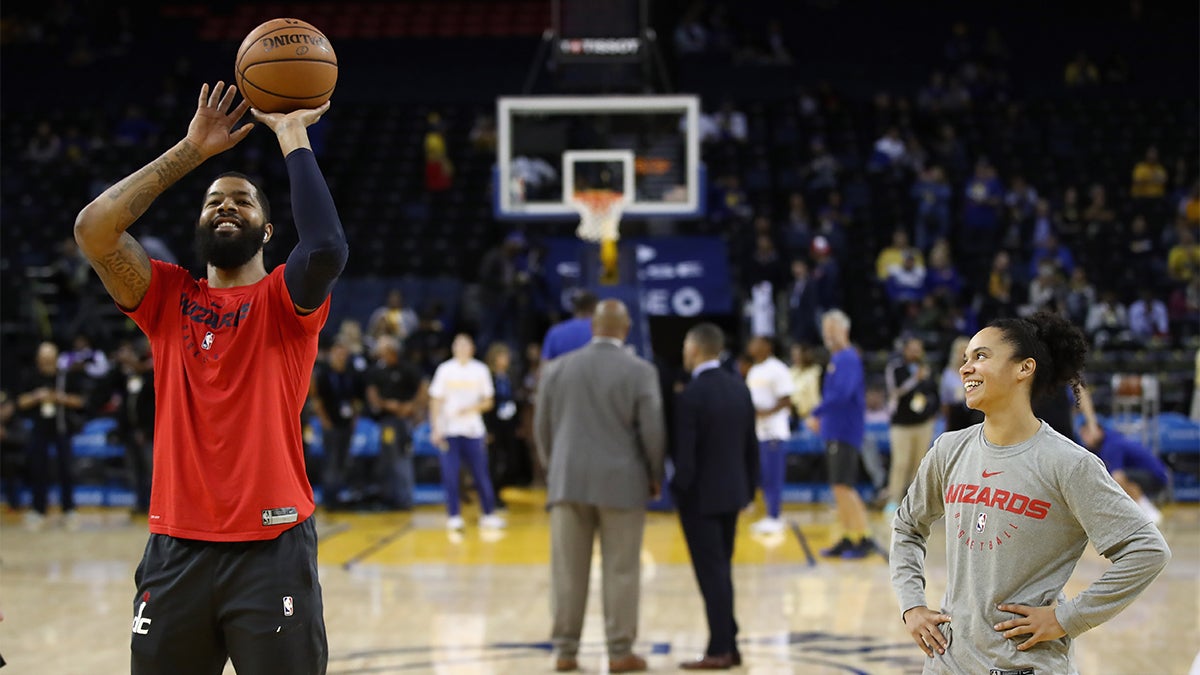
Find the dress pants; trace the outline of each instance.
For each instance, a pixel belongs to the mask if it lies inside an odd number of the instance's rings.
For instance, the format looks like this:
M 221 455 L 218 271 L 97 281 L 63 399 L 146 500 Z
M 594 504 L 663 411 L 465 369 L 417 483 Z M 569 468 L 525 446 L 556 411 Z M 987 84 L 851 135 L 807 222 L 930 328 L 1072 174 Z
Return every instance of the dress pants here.
M 575 657 L 578 653 L 587 600 L 594 538 L 599 534 L 602 561 L 603 599 L 608 655 L 611 660 L 630 654 L 637 635 L 640 591 L 640 557 L 645 520 L 645 509 L 613 509 L 572 502 L 559 502 L 552 505 L 550 516 L 551 525 L 552 639 L 559 657 Z
M 710 636 L 705 655 L 711 656 L 737 653 L 736 640 L 738 629 L 733 610 L 734 604 L 731 568 L 738 513 L 734 512 L 708 515 L 696 513 L 680 508 L 679 517 L 692 562 L 693 569 L 704 601 Z

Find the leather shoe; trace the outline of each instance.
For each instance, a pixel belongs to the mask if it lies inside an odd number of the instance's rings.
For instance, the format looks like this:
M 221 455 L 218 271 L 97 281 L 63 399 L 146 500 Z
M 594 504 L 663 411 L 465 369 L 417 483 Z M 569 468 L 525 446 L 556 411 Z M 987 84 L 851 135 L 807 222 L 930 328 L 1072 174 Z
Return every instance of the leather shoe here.
M 647 670 L 647 663 L 644 658 L 635 654 L 629 654 L 624 656 L 609 660 L 609 673 L 641 672 Z
M 560 657 L 556 659 L 555 666 L 556 672 L 569 672 L 578 670 L 578 663 L 576 658 L 572 657 Z
M 733 654 L 722 654 L 720 655 L 706 655 L 702 658 L 694 661 L 685 662 L 680 664 L 680 668 L 684 670 L 726 670 L 734 666 Z
M 732 667 L 740 667 L 742 664 L 742 657 L 739 650 L 732 653 Z

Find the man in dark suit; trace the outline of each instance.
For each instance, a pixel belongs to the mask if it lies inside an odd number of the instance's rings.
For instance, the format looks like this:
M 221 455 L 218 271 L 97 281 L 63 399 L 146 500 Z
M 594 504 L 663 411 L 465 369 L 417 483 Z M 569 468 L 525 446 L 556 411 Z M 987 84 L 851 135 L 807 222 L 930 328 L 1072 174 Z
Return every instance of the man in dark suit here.
M 693 327 L 684 338 L 683 360 L 693 379 L 676 399 L 673 432 L 672 456 L 675 472 L 670 485 L 701 593 L 704 597 L 710 637 L 704 657 L 680 665 L 684 670 L 724 670 L 742 663 L 736 643 L 737 625 L 734 615 L 731 567 L 738 514 L 753 499 L 759 474 L 759 456 L 755 425 L 756 414 L 747 387 L 739 376 L 720 366 L 718 358 L 724 346 L 724 335 L 716 325 L 706 322 Z

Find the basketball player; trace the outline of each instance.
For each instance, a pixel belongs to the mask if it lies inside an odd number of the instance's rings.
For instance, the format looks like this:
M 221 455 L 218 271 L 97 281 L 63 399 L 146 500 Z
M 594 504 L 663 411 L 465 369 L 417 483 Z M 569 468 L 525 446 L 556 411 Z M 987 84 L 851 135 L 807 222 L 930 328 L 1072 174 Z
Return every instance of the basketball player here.
M 495 492 L 489 475 L 486 448 L 486 428 L 482 415 L 494 407 L 494 387 L 491 372 L 485 364 L 474 358 L 475 346 L 471 336 L 459 333 L 452 342 L 453 357 L 438 366 L 429 385 L 431 442 L 440 449 L 442 479 L 448 517 L 446 525 L 449 530 L 461 530 L 465 524 L 460 514 L 459 484 L 461 467 L 465 462 L 470 471 L 480 498 L 483 514 L 478 522 L 481 527 L 491 529 L 504 528 L 505 520 L 495 513 Z
M 1029 318 L 998 319 L 971 338 L 960 372 L 968 406 L 984 413 L 983 423 L 939 436 L 921 466 L 893 521 L 891 575 L 906 628 L 930 659 L 925 672 L 976 673 L 1076 673 L 1071 640 L 1108 620 L 1130 604 L 1165 567 L 1171 555 L 1159 531 L 1106 471 L 1102 461 L 1033 415 L 1032 401 L 1068 384 L 1078 384 L 1087 348 L 1083 334 L 1071 322 L 1051 312 L 1040 312 Z M 948 588 L 938 611 L 927 607 L 923 563 L 931 524 L 945 515 Z M 1087 589 L 1068 602 L 1063 589 L 1089 541 L 1113 564 Z
M 285 264 L 267 272 L 262 252 L 275 230 L 266 196 L 249 178 L 232 172 L 218 176 L 205 191 L 194 233 L 198 253 L 207 267 L 207 277 L 196 281 L 185 268 L 151 259 L 127 230 L 167 188 L 208 159 L 235 146 L 249 134 L 254 123 L 234 127 L 250 107 L 246 101 L 233 105 L 237 88 L 220 83 L 201 87 L 197 109 L 184 138 L 148 165 L 106 190 L 77 215 L 75 239 L 119 307 L 143 330 L 150 340 L 156 376 L 156 417 L 148 544 L 136 574 L 131 673 L 221 673 L 228 658 L 239 673 L 325 673 L 328 654 L 317 569 L 313 495 L 305 471 L 300 418 L 318 345 L 318 334 L 329 314 L 329 294 L 347 259 L 347 245 L 334 204 L 311 149 L 306 128 L 320 119 L 329 106 L 283 114 L 252 111 L 253 118 L 274 131 L 286 163 L 299 242 Z
M 791 435 L 790 423 L 791 397 L 793 393 L 793 382 L 788 366 L 775 356 L 771 338 L 763 336 L 751 338 L 747 351 L 752 363 L 746 374 L 746 384 L 751 394 L 756 413 L 756 431 L 760 456 L 762 491 L 768 515 L 751 525 L 751 531 L 760 534 L 778 534 L 786 527 L 781 519 L 782 495 L 784 481 L 786 452 L 784 444 Z
M 823 315 L 821 325 L 824 343 L 831 357 L 824 376 L 821 402 L 804 422 L 811 431 L 819 434 L 825 446 L 828 475 L 835 501 L 836 511 L 843 535 L 835 545 L 821 552 L 823 556 L 851 559 L 864 557 L 877 548 L 868 528 L 866 509 L 856 487 L 858 478 L 859 452 L 865 436 L 866 397 L 862 360 L 857 350 L 850 342 L 850 318 L 840 310 L 830 310 Z

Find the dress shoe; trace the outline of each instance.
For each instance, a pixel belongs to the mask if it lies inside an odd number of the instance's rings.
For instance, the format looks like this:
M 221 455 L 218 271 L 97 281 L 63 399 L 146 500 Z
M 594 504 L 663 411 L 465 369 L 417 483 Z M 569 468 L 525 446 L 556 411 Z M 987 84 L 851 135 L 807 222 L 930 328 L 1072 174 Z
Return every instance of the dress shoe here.
M 569 672 L 578 670 L 578 663 L 576 658 L 572 657 L 557 657 L 555 664 L 555 668 L 556 672 Z
M 742 664 L 742 656 L 739 651 L 732 652 L 732 667 L 740 667 Z
M 684 670 L 726 670 L 734 666 L 734 660 L 732 654 L 724 654 L 720 655 L 706 655 L 702 658 L 694 661 L 685 662 L 680 664 L 680 668 Z
M 630 654 L 609 660 L 609 673 L 643 672 L 648 668 L 645 659 L 635 654 Z

